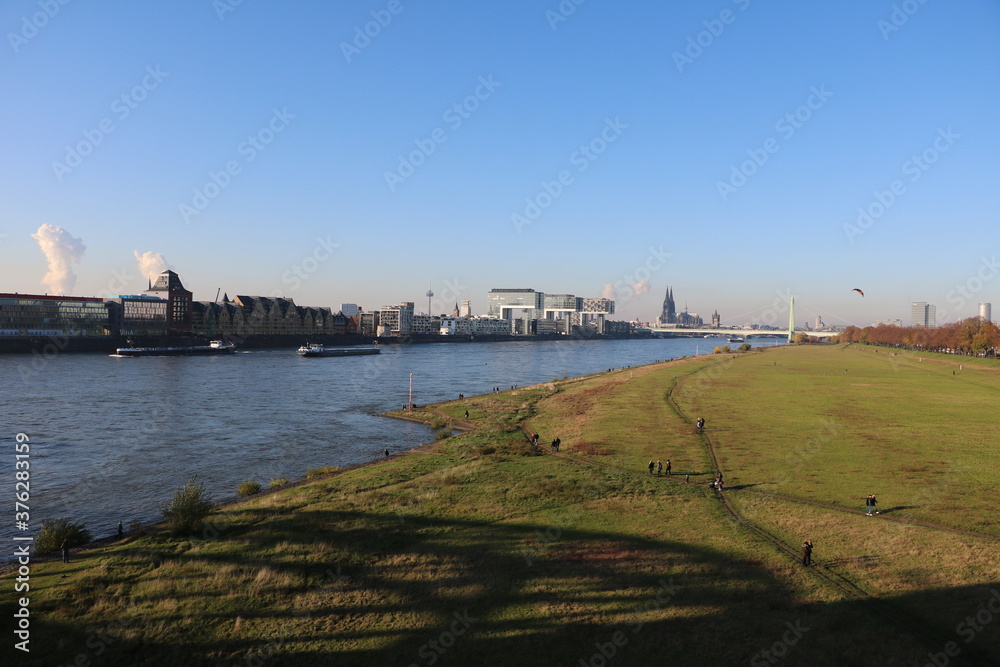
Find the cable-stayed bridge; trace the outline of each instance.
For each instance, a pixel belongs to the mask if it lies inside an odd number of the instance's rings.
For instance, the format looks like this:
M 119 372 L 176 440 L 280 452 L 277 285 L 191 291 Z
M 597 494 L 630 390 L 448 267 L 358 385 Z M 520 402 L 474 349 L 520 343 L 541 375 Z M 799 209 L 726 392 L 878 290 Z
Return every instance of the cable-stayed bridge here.
M 803 333 L 808 336 L 823 339 L 838 335 L 840 332 L 828 331 L 816 331 L 800 329 L 796 329 L 794 324 L 795 296 L 789 296 L 787 302 L 789 318 L 788 328 L 783 330 L 774 329 L 754 330 L 708 328 L 652 327 L 648 329 L 654 335 L 666 337 L 675 337 L 714 336 L 732 338 L 769 337 L 782 336 L 787 337 L 788 342 L 793 342 L 795 337 L 796 333 Z

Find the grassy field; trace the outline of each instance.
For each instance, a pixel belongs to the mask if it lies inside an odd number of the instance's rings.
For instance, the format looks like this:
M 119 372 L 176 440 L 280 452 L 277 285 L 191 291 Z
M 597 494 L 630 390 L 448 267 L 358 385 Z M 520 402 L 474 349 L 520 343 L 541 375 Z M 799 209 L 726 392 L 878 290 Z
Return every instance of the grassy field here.
M 952 368 L 953 358 L 900 355 L 859 347 L 801 346 L 740 355 L 704 356 L 428 406 L 409 416 L 467 431 L 384 463 L 349 470 L 223 508 L 202 535 L 181 538 L 156 531 L 74 556 L 72 563 L 36 563 L 31 570 L 31 654 L 15 653 L 9 638 L 1 651 L 7 665 L 559 665 L 654 664 L 925 665 L 935 653 L 950 664 L 996 664 L 1000 658 L 1000 622 L 992 623 L 1000 604 L 996 395 L 1000 364 L 979 361 Z M 861 497 L 875 491 L 887 513 L 871 518 L 860 515 Z M 807 536 L 816 543 L 815 568 L 798 562 L 798 547 Z M 715 456 L 732 489 L 717 494 L 706 486 L 715 474 Z M 647 461 L 671 459 L 672 477 L 649 476 Z M 13 614 L 12 578 L 7 576 L 0 614 Z M 537 454 L 524 435 L 540 433 L 543 453 Z M 562 439 L 561 456 L 547 453 L 554 437 Z M 691 425 L 699 415 L 708 419 L 704 435 Z

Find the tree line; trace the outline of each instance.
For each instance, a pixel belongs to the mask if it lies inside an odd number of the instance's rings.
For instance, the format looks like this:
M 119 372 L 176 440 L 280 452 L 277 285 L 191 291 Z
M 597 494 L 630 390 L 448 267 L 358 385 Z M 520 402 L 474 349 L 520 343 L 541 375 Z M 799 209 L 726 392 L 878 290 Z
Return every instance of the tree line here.
M 851 342 L 880 345 L 908 349 L 967 355 L 996 357 L 1000 343 L 1000 329 L 992 322 L 973 317 L 957 322 L 942 325 L 934 328 L 882 325 L 860 328 L 853 326 L 847 327 L 839 337 L 839 342 Z

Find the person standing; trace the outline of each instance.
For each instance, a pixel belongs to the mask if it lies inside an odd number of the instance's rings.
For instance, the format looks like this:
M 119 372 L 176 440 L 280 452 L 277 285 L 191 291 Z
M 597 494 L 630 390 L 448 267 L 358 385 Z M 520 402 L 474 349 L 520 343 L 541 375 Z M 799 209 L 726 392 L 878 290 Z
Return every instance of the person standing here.
M 123 525 L 122 521 L 119 521 L 118 524 L 117 528 L 118 532 L 118 539 L 122 539 L 124 535 L 124 532 Z
M 672 465 L 670 460 L 668 459 L 666 462 L 665 467 L 666 473 L 667 475 L 671 475 L 671 471 Z
M 811 540 L 807 539 L 802 546 L 802 562 L 805 567 L 811 565 L 811 557 L 813 546 Z
M 648 466 L 649 474 L 652 475 L 655 464 L 654 460 L 650 460 L 648 464 Z
M 663 468 L 663 464 L 662 464 L 661 460 L 657 459 L 656 464 L 656 472 L 657 476 L 661 476 Z
M 62 558 L 64 563 L 69 563 L 69 549 L 68 540 L 64 539 L 60 547 L 62 554 Z
M 869 516 L 880 513 L 876 510 L 877 502 L 874 492 L 867 497 L 866 502 L 866 514 Z

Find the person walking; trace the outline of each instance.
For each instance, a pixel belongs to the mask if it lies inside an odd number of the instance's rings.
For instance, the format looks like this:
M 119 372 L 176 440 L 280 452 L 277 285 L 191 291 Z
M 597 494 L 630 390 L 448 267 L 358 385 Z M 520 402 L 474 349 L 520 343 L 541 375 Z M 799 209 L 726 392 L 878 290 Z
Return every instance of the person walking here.
M 663 468 L 663 464 L 662 464 L 661 460 L 657 459 L 656 464 L 656 472 L 657 476 L 661 476 Z
M 672 465 L 670 460 L 668 459 L 666 462 L 665 467 L 666 473 L 667 475 L 671 475 L 671 471 Z
M 118 532 L 118 539 L 122 539 L 124 535 L 124 530 L 122 521 L 119 521 L 118 524 L 117 528 Z
M 802 546 L 802 562 L 804 566 L 808 566 L 812 564 L 811 556 L 813 548 L 811 540 L 807 539 Z
M 648 464 L 648 468 L 650 476 L 651 475 L 653 475 L 653 471 L 655 464 L 654 460 L 650 460 Z
M 467 409 L 464 414 L 465 419 L 469 419 L 469 412 Z
M 64 539 L 60 547 L 62 554 L 62 558 L 64 563 L 69 563 L 69 549 L 68 540 Z
M 880 514 L 876 509 L 877 501 L 874 492 L 867 497 L 866 502 L 866 512 L 867 516 L 871 516 L 874 514 Z

